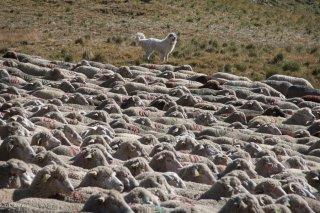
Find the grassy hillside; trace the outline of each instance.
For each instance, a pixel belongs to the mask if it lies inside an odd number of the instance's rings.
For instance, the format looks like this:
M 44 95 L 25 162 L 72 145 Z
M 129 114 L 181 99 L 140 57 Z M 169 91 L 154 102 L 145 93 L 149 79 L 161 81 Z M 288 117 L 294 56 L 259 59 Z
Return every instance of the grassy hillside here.
M 0 13 L 2 17 L 0 24 L 0 52 L 12 50 L 41 56 L 45 58 L 72 61 L 78 61 L 84 58 L 119 65 L 138 64 L 143 62 L 143 50 L 135 45 L 134 38 L 135 32 L 142 32 L 149 36 L 162 38 L 169 32 L 175 32 L 179 35 L 177 47 L 169 59 L 169 63 L 176 64 L 191 64 L 197 72 L 211 73 L 222 71 L 243 75 L 255 80 L 263 79 L 267 76 L 278 73 L 304 77 L 311 81 L 316 87 L 320 87 L 320 0 L 314 0 L 159 0 L 48 0 L 4 0 L 0 9 Z M 154 63 L 160 63 L 157 55 L 152 59 Z

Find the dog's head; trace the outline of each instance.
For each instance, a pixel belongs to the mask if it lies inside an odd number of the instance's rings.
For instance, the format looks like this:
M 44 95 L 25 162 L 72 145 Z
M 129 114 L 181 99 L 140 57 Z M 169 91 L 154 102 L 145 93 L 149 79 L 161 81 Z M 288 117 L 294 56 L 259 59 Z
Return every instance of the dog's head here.
M 176 43 L 177 41 L 177 35 L 174 33 L 169 33 L 167 37 L 167 38 L 170 42 L 171 45 L 172 43 L 172 45 Z

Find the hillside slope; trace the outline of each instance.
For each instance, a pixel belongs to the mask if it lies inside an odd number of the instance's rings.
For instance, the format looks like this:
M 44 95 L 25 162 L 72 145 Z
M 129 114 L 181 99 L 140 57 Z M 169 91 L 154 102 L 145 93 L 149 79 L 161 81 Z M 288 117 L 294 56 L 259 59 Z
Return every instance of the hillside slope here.
M 176 64 L 191 64 L 196 71 L 210 74 L 219 71 L 229 72 L 243 75 L 255 80 L 263 79 L 275 73 L 284 73 L 288 75 L 303 76 L 312 82 L 318 88 L 320 83 L 320 0 L 215 0 L 188 1 L 152 0 L 94 0 L 90 1 L 80 0 L 26 0 L 22 1 L 4 0 L 0 9 L 2 20 L 0 24 L 0 52 L 11 50 L 39 55 L 45 58 L 72 61 L 77 61 L 84 57 L 89 59 L 117 65 L 128 64 L 139 64 L 144 62 L 142 58 L 143 52 L 134 42 L 134 36 L 136 32 L 142 32 L 149 36 L 161 38 L 169 32 L 174 31 L 179 35 L 178 43 L 173 55 L 169 57 L 169 63 Z M 160 63 L 157 56 L 152 59 L 155 63 Z

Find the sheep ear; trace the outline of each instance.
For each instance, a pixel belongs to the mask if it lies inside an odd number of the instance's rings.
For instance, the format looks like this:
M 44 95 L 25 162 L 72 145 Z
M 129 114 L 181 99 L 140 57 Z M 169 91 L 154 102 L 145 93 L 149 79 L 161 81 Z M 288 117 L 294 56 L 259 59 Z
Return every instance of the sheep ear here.
M 97 200 L 99 204 L 103 204 L 105 202 L 105 198 L 101 196 L 102 197 L 97 198 Z
M 132 168 L 136 168 L 139 167 L 139 163 L 137 162 L 131 165 Z
M 163 159 L 163 155 L 159 155 L 157 159 L 158 160 L 162 160 Z
M 92 159 L 92 154 L 90 153 L 83 158 L 87 159 Z
M 51 176 L 50 174 L 46 174 L 42 177 L 44 178 L 42 179 L 45 184 Z
M 128 148 L 130 151 L 134 151 L 136 148 L 136 146 L 134 145 L 129 145 Z
M 295 193 L 296 191 L 296 187 L 291 183 L 289 183 L 289 187 L 291 191 Z
M 14 146 L 10 141 L 7 146 L 8 153 L 9 152 L 14 148 Z
M 288 198 L 286 198 L 282 204 L 288 207 L 290 207 L 290 199 Z
M 88 174 L 94 177 L 96 177 L 98 173 L 96 172 L 98 171 L 93 170 L 91 171 L 89 171 Z
M 200 174 L 198 170 L 196 168 L 194 171 L 194 177 L 196 177 L 200 176 Z

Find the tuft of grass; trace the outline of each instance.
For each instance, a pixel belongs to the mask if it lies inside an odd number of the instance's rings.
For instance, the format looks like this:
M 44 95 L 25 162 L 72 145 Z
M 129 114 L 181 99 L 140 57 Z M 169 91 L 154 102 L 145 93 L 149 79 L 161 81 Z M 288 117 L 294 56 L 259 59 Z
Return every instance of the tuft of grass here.
M 84 44 L 85 42 L 83 38 L 79 38 L 75 40 L 75 44 L 85 45 Z
M 9 51 L 9 48 L 8 48 L 4 47 L 6 48 L 1 48 L 0 50 L 0 54 L 3 54 Z
M 271 64 L 276 64 L 284 60 L 284 55 L 281 53 L 279 53 L 275 56 L 274 57 L 271 61 Z
M 266 69 L 265 76 L 266 79 L 274 75 L 279 74 L 279 67 L 277 66 L 270 66 Z
M 89 60 L 90 60 L 94 57 L 92 51 L 91 53 L 90 49 L 85 49 L 82 55 L 82 59 Z
M 285 62 L 282 67 L 283 71 L 288 71 L 295 72 L 300 70 L 300 65 L 296 62 Z
M 237 70 L 241 72 L 242 72 L 246 71 L 247 67 L 245 64 L 236 64 L 234 65 Z
M 105 60 L 105 58 L 103 54 L 101 53 L 97 53 L 93 56 L 92 61 L 100 62 L 104 62 Z
M 311 73 L 312 73 L 312 75 L 316 76 L 320 74 L 320 67 L 316 67 L 318 68 L 314 68 Z
M 228 63 L 229 64 L 225 64 L 224 68 L 224 72 L 231 73 L 232 69 L 232 65 Z

